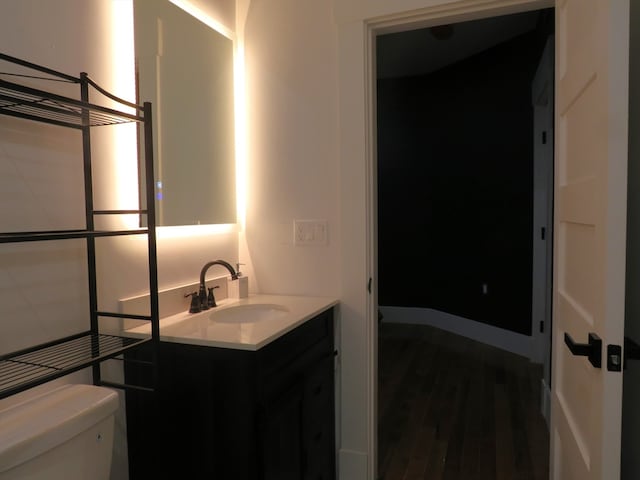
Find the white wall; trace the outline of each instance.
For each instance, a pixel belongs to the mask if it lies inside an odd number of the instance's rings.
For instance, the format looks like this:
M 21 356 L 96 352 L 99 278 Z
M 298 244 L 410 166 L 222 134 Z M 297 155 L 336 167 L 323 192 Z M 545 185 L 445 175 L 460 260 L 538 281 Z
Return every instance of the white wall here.
M 3 0 L 0 6 L 0 51 L 73 75 L 83 71 L 108 90 L 129 98 L 133 83 L 133 64 L 115 40 L 131 34 L 132 26 L 122 14 L 131 10 L 131 0 L 55 0 Z M 73 227 L 83 226 L 83 199 L 80 137 L 78 132 L 11 119 L 0 115 L 0 224 L 3 230 L 25 230 L 59 228 L 60 223 Z M 56 243 L 0 246 L 0 353 L 8 353 L 33 343 L 45 341 L 88 328 L 86 292 L 86 264 L 82 242 L 73 242 L 70 247 Z M 185 231 L 178 228 L 160 229 L 158 243 L 160 288 L 196 281 L 201 267 L 206 261 L 221 257 L 235 263 L 238 258 L 238 233 L 214 234 L 202 229 Z M 99 309 L 117 311 L 117 300 L 147 291 L 144 239 L 129 237 L 99 241 Z M 94 151 L 99 162 L 94 173 L 97 202 L 124 208 L 129 200 L 114 198 L 117 184 L 127 183 L 136 187 L 135 174 L 120 163 L 119 144 L 131 134 L 119 127 L 94 134 Z M 197 6 L 233 32 L 236 11 L 232 0 L 197 0 Z M 117 429 L 112 478 L 127 479 L 126 439 L 121 408 Z M 91 382 L 90 375 L 85 371 L 57 382 Z M 32 393 L 0 401 L 0 408 Z M 127 76 L 123 83 L 114 78 L 115 73 L 124 71 Z M 136 157 L 133 151 L 132 159 L 134 173 Z M 50 384 L 37 389 L 46 391 Z
M 338 296 L 340 290 L 338 270 L 339 238 L 338 155 L 336 34 L 329 0 L 302 2 L 298 0 L 251 0 L 244 25 L 246 58 L 248 136 L 248 156 L 247 243 L 260 291 L 266 293 L 322 295 Z M 293 219 L 323 219 L 328 221 L 328 244 L 323 246 L 294 247 L 293 242 Z
M 0 193 L 3 207 L 0 213 L 0 224 L 3 230 L 37 230 L 82 227 L 84 217 L 82 175 L 81 138 L 79 132 L 17 120 L 3 116 L 0 120 Z M 68 244 L 49 242 L 43 244 L 3 245 L 0 258 L 0 272 L 2 276 L 0 349 L 3 353 L 26 346 L 33 342 L 41 342 L 72 331 L 80 326 L 84 327 L 83 314 L 86 304 L 86 276 L 81 241 Z M 0 43 L 3 52 L 76 75 L 81 71 L 92 71 L 94 78 L 111 80 L 109 66 L 112 55 L 110 40 L 110 10 L 107 3 L 88 3 L 81 0 L 66 0 L 64 4 L 31 0 L 9 0 L 2 3 L 0 18 Z M 66 20 L 71 11 L 88 20 L 84 25 Z M 71 94 L 79 90 L 53 85 L 58 91 Z M 84 40 L 87 35 L 95 36 L 96 40 L 91 42 Z M 8 252 L 21 252 L 12 256 Z M 9 68 L 3 63 L 3 70 Z

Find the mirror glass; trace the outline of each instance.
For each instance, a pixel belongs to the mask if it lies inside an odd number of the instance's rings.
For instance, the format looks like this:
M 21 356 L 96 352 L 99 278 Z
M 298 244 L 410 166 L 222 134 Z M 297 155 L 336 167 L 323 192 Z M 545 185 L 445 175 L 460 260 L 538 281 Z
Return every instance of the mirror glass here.
M 134 0 L 134 25 L 137 81 L 139 101 L 151 101 L 153 110 L 154 164 L 155 173 L 157 226 L 236 223 L 233 52 L 233 41 L 167 0 Z

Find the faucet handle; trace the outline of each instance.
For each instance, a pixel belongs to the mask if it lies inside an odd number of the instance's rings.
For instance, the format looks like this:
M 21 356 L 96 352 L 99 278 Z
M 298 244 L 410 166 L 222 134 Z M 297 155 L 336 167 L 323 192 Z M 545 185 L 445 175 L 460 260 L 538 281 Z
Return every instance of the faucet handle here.
M 216 303 L 213 291 L 216 288 L 220 288 L 219 286 L 215 286 L 213 287 L 209 287 L 208 289 L 207 308 L 212 308 L 217 306 Z
M 184 295 L 185 298 L 190 296 L 191 298 L 191 302 L 189 310 L 189 313 L 199 313 L 201 310 L 200 305 L 200 301 L 199 297 L 198 292 L 193 292 Z

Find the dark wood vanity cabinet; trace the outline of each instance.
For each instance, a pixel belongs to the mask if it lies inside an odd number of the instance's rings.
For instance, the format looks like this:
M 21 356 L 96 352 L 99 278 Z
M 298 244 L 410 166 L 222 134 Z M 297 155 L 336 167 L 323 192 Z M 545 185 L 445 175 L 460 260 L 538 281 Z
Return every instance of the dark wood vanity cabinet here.
M 251 351 L 161 342 L 159 353 L 159 372 L 158 387 L 155 392 L 129 391 L 126 398 L 130 479 L 165 479 L 330 480 L 335 479 L 334 350 L 332 310 L 327 310 L 257 351 Z M 124 363 L 127 382 L 137 380 L 146 370 L 130 361 Z M 135 351 L 126 360 L 147 360 L 144 352 Z

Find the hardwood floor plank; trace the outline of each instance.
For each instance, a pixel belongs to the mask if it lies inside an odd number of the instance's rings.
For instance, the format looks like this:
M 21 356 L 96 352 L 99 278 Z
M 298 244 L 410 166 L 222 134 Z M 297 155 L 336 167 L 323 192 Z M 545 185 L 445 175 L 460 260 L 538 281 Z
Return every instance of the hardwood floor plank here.
M 479 440 L 479 455 L 478 478 L 487 480 L 496 478 L 496 446 L 495 437 L 496 435 L 494 406 L 495 402 L 494 388 L 495 382 L 495 370 L 489 367 L 486 361 L 488 351 L 484 353 L 483 360 L 483 393 L 481 405 L 482 407 L 482 417 L 481 436 Z
M 425 446 L 420 443 L 421 427 L 431 404 L 432 386 L 437 384 L 437 369 L 432 367 L 438 363 L 434 359 L 437 349 L 425 349 L 422 342 L 416 339 L 416 343 L 420 351 L 415 354 L 402 383 L 404 388 L 400 390 L 401 394 L 395 396 L 395 405 L 401 405 L 402 417 L 396 416 L 394 420 L 396 432 L 400 429 L 400 437 L 394 446 L 392 454 L 387 457 L 388 462 L 384 467 L 385 480 L 404 479 L 413 460 L 416 465 L 411 470 L 422 470 L 421 464 L 429 454 L 431 442 Z
M 541 367 L 529 363 L 528 359 L 430 327 L 416 325 L 382 324 L 379 333 L 379 480 L 475 480 L 546 480 L 548 473 L 548 431 L 539 411 Z
M 507 391 L 505 387 L 504 383 L 499 382 L 494 385 L 495 405 L 495 439 L 496 461 L 496 480 L 514 480 L 515 473 L 514 462 L 513 437 L 510 404 Z
M 425 474 L 430 456 L 435 450 L 436 433 L 434 428 L 421 425 L 419 430 L 409 463 L 408 462 L 403 480 L 421 480 L 425 478 Z
M 380 424 L 386 425 L 385 434 L 379 437 L 379 469 L 381 474 L 386 473 L 392 466 L 394 452 L 399 451 L 403 455 L 401 442 L 406 430 L 406 424 L 408 419 L 406 414 L 408 398 L 406 393 L 415 381 L 411 367 L 412 363 L 416 357 L 420 344 L 410 337 L 396 336 L 393 329 L 386 329 L 387 336 L 381 342 L 379 358 L 379 372 L 382 372 L 382 377 L 379 383 L 379 412 Z M 411 335 L 411 329 L 404 333 Z
M 480 358 L 477 346 L 475 345 L 471 354 L 474 361 L 468 370 L 470 389 L 467 399 L 467 406 L 465 410 L 465 429 L 463 443 L 463 449 L 460 467 L 460 477 L 465 479 L 474 480 L 480 478 L 479 473 L 479 462 L 480 448 L 483 431 L 482 421 L 484 413 L 484 406 L 483 402 L 484 390 L 483 370 L 478 360 Z

